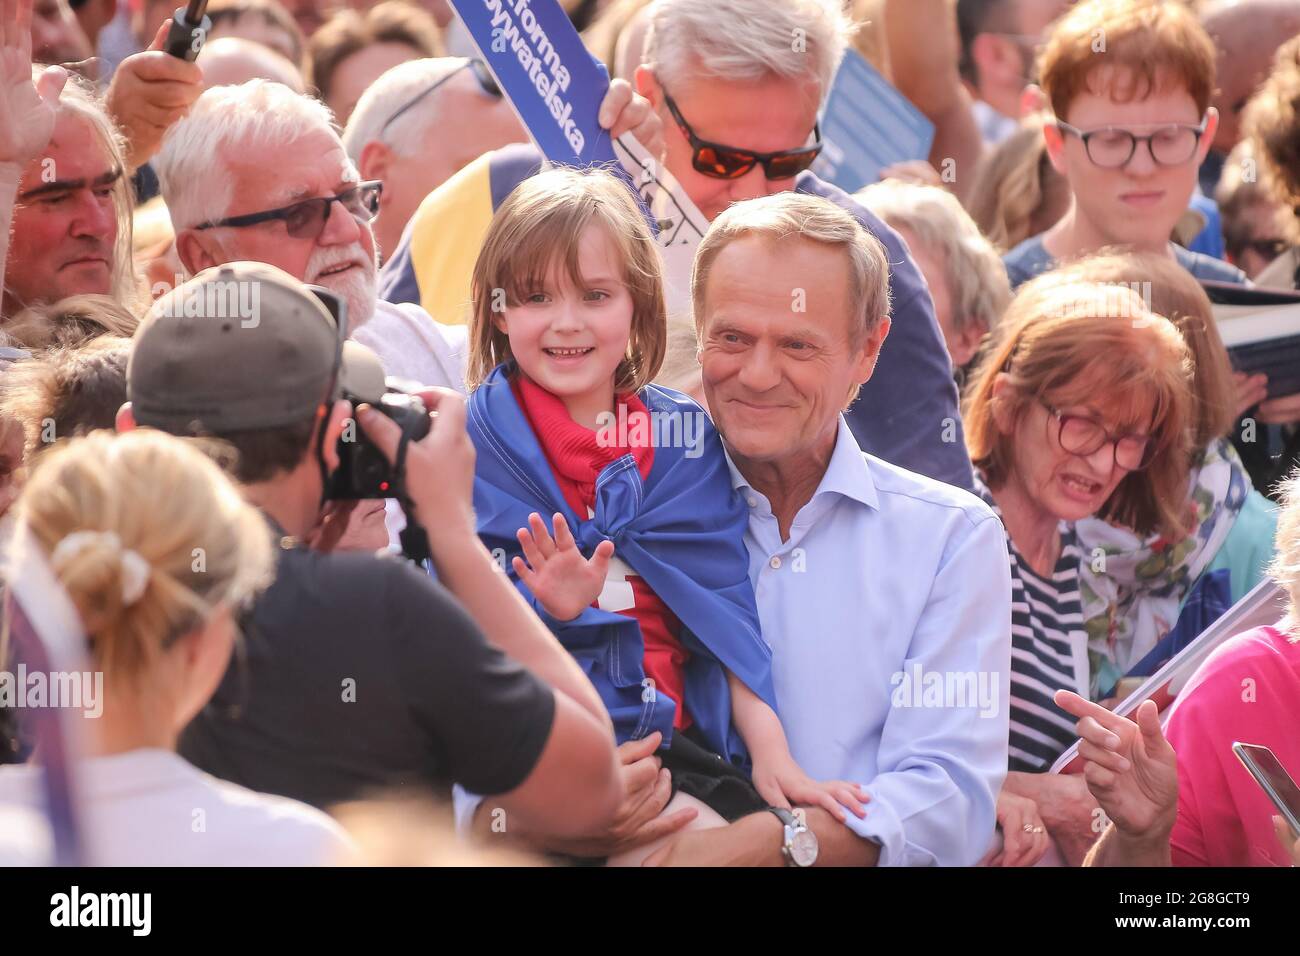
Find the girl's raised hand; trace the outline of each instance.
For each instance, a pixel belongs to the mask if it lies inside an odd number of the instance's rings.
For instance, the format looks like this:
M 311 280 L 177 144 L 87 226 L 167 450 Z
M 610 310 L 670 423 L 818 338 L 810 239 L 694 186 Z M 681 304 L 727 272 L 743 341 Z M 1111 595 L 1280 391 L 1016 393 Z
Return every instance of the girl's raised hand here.
M 554 539 L 548 531 L 539 513 L 529 515 L 529 526 L 516 532 L 525 558 L 515 557 L 512 564 L 515 571 L 550 616 L 562 621 L 572 620 L 597 599 L 603 589 L 614 549 L 613 541 L 600 542 L 589 561 L 579 550 L 563 516 L 557 512 L 553 517 Z

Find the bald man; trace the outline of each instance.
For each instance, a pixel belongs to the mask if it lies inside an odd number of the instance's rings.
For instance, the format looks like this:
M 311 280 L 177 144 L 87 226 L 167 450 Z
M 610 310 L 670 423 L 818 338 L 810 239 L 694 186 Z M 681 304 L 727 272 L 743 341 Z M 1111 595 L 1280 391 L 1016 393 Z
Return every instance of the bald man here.
M 261 43 L 238 37 L 224 36 L 207 41 L 197 61 L 203 72 L 205 88 L 226 85 L 237 85 L 256 78 L 260 78 L 279 82 L 300 93 L 304 92 L 304 83 L 299 69 L 285 57 Z
M 1201 189 L 1208 195 L 1212 195 L 1219 179 L 1226 156 L 1240 140 L 1240 117 L 1246 104 L 1270 71 L 1274 54 L 1279 46 L 1300 31 L 1300 0 L 1213 0 L 1202 10 L 1201 19 L 1217 50 L 1216 89 L 1210 104 L 1219 112 L 1219 122 L 1212 149 L 1201 169 Z

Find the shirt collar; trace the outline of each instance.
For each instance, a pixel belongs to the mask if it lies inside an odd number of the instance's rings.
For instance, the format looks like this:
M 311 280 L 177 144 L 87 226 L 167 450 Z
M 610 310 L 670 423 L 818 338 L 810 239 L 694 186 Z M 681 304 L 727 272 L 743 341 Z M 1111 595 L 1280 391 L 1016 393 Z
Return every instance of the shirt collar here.
M 870 472 L 869 465 L 842 413 L 839 417 L 835 448 L 825 471 L 811 501 L 826 493 L 837 494 L 875 509 L 879 507 L 878 497 Z M 728 450 L 726 459 L 734 489 L 743 493 L 753 490 L 752 486 L 735 464 Z

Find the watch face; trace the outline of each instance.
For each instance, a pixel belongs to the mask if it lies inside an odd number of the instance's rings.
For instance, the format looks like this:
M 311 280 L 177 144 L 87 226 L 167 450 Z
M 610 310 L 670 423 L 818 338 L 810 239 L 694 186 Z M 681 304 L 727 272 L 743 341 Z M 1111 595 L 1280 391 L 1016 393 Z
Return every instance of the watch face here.
M 802 867 L 812 866 L 818 855 L 818 844 L 816 836 L 812 831 L 805 829 L 797 832 L 793 838 L 790 850 L 791 856 L 796 865 Z

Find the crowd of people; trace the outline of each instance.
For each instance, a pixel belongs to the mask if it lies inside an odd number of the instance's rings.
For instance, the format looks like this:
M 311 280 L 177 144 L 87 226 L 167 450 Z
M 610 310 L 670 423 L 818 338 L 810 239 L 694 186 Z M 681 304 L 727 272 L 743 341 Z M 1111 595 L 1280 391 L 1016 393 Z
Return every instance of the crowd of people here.
M 609 69 L 600 126 L 638 139 L 708 222 L 677 304 L 656 224 L 620 175 L 547 163 L 444 0 L 212 0 L 207 42 L 193 63 L 164 52 L 174 0 L 0 0 L 0 552 L 7 575 L 46 566 L 76 617 L 86 672 L 103 677 L 99 712 L 66 708 L 81 862 L 168 865 L 486 862 L 625 865 L 1300 866 L 1300 839 L 1231 752 L 1235 740 L 1268 746 L 1296 777 L 1300 769 L 1300 395 L 1232 366 L 1204 282 L 1300 291 L 1300 0 L 561 0 L 591 54 Z M 821 111 L 844 56 L 863 56 L 933 124 L 933 147 L 851 195 L 820 176 Z M 30 654 L 20 587 L 6 584 L 0 644 L 0 862 L 49 862 L 67 823 L 49 810 L 48 726 L 4 690 Z M 1162 716 L 1151 701 L 1127 717 L 1112 709 L 1146 660 L 1219 593 L 1218 614 L 1272 579 L 1286 616 L 1221 643 Z M 1076 740 L 1083 773 L 1051 772 Z

